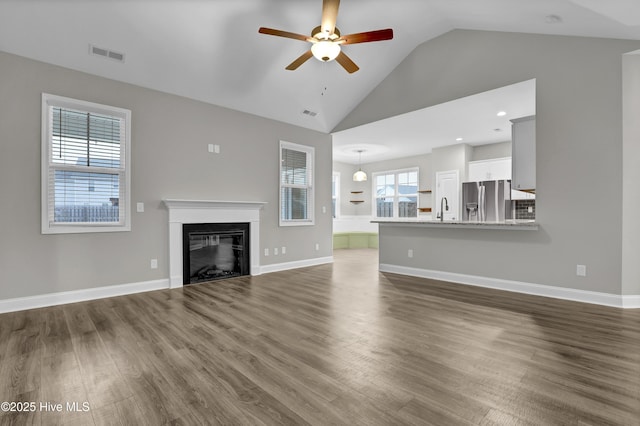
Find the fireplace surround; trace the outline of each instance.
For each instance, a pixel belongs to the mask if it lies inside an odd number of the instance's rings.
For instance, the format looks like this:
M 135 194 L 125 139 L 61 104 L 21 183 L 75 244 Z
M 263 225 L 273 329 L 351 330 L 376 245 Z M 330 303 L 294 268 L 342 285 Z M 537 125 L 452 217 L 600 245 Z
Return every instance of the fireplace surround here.
M 260 275 L 260 258 L 259 254 L 260 246 L 260 211 L 267 202 L 238 201 L 194 200 L 172 199 L 164 199 L 163 201 L 169 212 L 169 264 L 170 288 L 182 287 L 184 283 L 183 254 L 183 224 L 222 223 L 249 223 L 249 257 L 250 261 L 249 270 L 250 275 Z

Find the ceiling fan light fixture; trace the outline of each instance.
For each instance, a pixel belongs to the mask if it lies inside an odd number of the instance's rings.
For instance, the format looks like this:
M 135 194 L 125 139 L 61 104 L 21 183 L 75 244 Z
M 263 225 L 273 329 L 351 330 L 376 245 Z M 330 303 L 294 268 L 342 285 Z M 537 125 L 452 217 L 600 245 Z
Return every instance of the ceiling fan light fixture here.
M 315 42 L 311 48 L 312 53 L 315 58 L 323 62 L 327 62 L 335 59 L 339 55 L 341 50 L 340 45 L 331 41 L 325 40 Z

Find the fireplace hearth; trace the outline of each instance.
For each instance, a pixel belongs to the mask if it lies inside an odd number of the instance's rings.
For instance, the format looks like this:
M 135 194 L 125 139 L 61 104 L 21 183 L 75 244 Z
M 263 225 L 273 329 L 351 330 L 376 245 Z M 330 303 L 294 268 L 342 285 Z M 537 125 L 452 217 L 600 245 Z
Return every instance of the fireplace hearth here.
M 183 284 L 190 284 L 234 277 L 250 274 L 249 223 L 205 223 L 203 224 L 183 224 Z

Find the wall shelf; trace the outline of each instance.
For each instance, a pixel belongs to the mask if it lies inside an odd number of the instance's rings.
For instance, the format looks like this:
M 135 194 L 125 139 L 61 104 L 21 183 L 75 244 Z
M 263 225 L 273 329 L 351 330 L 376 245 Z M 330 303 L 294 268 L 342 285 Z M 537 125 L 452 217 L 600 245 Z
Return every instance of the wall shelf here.
M 351 194 L 359 194 L 363 193 L 363 191 L 351 191 Z
M 351 200 L 350 203 L 357 204 L 363 203 L 365 201 L 363 200 Z
M 423 194 L 432 193 L 432 190 L 418 190 L 418 194 L 419 193 Z

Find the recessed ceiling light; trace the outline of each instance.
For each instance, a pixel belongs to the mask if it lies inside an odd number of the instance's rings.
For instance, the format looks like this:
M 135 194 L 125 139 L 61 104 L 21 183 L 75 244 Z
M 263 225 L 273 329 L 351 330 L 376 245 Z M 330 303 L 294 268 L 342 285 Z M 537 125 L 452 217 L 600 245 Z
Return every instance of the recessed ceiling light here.
M 506 115 L 506 112 L 505 111 L 501 111 L 497 113 L 497 115 L 498 117 L 502 117 Z
M 461 141 L 464 139 L 462 137 L 458 137 L 457 139 L 456 137 L 456 141 Z

